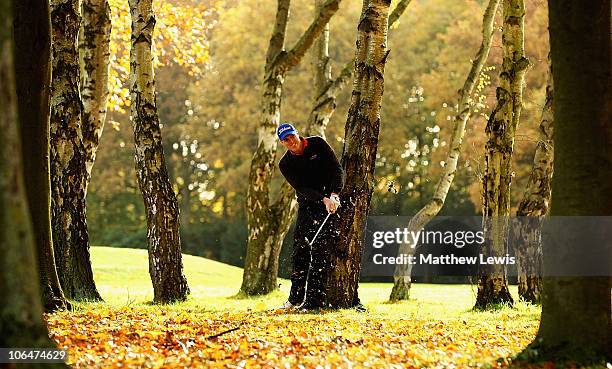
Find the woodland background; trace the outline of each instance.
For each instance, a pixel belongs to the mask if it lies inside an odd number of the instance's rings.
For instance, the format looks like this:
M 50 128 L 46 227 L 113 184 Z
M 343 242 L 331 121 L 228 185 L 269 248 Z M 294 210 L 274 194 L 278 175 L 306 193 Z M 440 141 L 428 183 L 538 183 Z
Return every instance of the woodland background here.
M 242 267 L 247 235 L 245 204 L 250 162 L 257 143 L 262 66 L 275 12 L 275 2 L 270 0 L 216 1 L 172 1 L 158 3 L 155 41 L 157 98 L 167 166 L 180 205 L 182 249 L 184 253 L 201 256 Z M 389 33 L 388 46 L 391 52 L 386 66 L 380 137 L 376 165 L 376 182 L 369 215 L 412 215 L 420 209 L 433 191 L 449 141 L 457 96 L 480 42 L 482 17 L 486 1 L 413 0 L 398 22 Z M 102 135 L 87 197 L 87 221 L 92 245 L 139 248 L 147 248 L 145 212 L 134 169 L 133 134 L 130 124 L 127 77 L 129 70 L 129 13 L 125 2 L 112 0 L 112 20 L 110 96 L 107 124 Z M 547 76 L 548 31 L 547 2 L 540 0 L 525 0 L 525 53 L 531 64 L 525 76 L 523 107 L 513 156 L 512 215 L 522 197 L 533 162 L 539 119 L 544 102 Z M 467 129 L 456 178 L 440 215 L 480 215 L 482 207 L 481 178 L 484 162 L 485 125 L 495 98 L 501 60 L 501 18 L 498 12 L 491 51 L 473 97 L 474 107 Z M 281 120 L 294 122 L 299 130 L 305 128 L 311 107 L 312 61 L 308 58 L 289 73 L 284 84 Z M 361 1 L 346 0 L 330 22 L 330 56 L 333 76 L 354 56 L 354 29 L 360 15 Z M 351 89 L 348 85 L 338 96 L 336 113 L 331 116 L 325 137 L 339 156 L 342 152 L 344 129 Z M 293 2 L 286 44 L 292 45 L 312 20 L 313 2 Z M 292 228 L 283 243 L 280 274 L 287 277 Z M 282 179 L 277 171 L 272 192 L 280 187 Z

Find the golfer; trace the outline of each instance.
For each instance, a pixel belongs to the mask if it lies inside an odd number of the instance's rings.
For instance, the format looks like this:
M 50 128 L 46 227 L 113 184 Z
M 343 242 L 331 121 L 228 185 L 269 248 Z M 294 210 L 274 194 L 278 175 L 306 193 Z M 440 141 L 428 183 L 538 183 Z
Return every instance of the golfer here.
M 279 162 L 279 169 L 290 185 L 295 189 L 299 206 L 294 236 L 292 257 L 293 270 L 291 276 L 292 285 L 288 301 L 284 304 L 283 308 L 300 307 L 306 309 L 322 308 L 325 300 L 325 277 L 329 267 L 331 250 L 330 243 L 333 231 L 325 225 L 312 245 L 309 245 L 328 213 L 335 213 L 340 204 L 339 194 L 344 184 L 344 172 L 331 146 L 321 136 L 300 137 L 294 126 L 289 123 L 283 123 L 277 129 L 278 138 L 287 151 Z

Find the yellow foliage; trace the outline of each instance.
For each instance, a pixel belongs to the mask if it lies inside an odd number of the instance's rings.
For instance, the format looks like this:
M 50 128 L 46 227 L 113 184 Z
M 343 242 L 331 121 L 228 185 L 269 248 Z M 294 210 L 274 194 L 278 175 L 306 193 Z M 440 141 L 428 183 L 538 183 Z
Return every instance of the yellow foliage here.
M 223 208 L 223 201 L 226 201 L 222 199 L 213 203 L 212 207 L 212 211 L 215 213 L 219 214 L 222 212 Z
M 488 319 L 486 314 L 474 314 L 474 319 L 433 320 L 415 317 L 394 318 L 342 312 L 317 314 L 285 313 L 281 311 L 210 312 L 199 310 L 148 309 L 125 307 L 94 309 L 87 311 L 57 313 L 48 317 L 51 338 L 61 347 L 68 350 L 70 362 L 75 368 L 111 368 L 115 367 L 138 368 L 228 368 L 232 367 L 267 368 L 369 367 L 376 368 L 434 368 L 507 367 L 512 364 L 510 359 L 495 360 L 520 352 L 533 339 L 537 329 L 537 320 L 522 320 L 518 322 L 514 318 Z
M 220 159 L 216 159 L 213 164 L 213 167 L 216 169 L 223 168 L 224 166 L 224 164 L 222 160 Z
M 207 38 L 207 32 L 215 24 L 211 14 L 216 11 L 216 7 L 209 8 L 201 4 L 174 4 L 163 1 L 154 1 L 154 9 L 156 16 L 156 23 L 153 42 L 154 64 L 156 68 L 165 65 L 175 63 L 187 69 L 189 74 L 199 78 L 204 71 L 209 58 L 209 44 Z M 109 85 L 110 93 L 109 110 L 124 113 L 129 106 L 129 90 L 128 81 L 130 66 L 130 51 L 131 21 L 128 2 L 124 0 L 110 0 L 112 25 L 110 51 L 111 51 Z

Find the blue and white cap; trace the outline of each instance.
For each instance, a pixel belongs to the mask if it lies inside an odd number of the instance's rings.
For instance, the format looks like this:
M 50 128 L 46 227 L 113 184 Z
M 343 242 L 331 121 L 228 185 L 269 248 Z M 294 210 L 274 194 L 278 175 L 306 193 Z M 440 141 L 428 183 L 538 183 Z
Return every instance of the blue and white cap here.
M 283 140 L 287 135 L 292 134 L 298 134 L 298 132 L 294 126 L 292 124 L 288 123 L 283 123 L 278 126 L 277 131 L 278 139 Z

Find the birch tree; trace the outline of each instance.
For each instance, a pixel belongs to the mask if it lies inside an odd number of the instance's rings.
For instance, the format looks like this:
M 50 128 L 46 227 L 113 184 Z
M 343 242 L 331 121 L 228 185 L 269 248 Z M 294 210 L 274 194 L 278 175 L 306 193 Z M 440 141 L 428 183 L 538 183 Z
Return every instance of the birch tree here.
M 42 309 L 36 269 L 36 249 L 28 207 L 23 174 L 17 102 L 13 48 L 13 15 L 14 5 L 11 0 L 0 0 L 0 102 L 0 130 L 2 134 L 0 138 L 0 302 L 0 347 L 8 348 L 27 347 L 53 347 L 47 333 L 46 325 L 42 318 Z M 39 2 L 38 6 L 32 9 L 37 18 L 44 2 Z M 42 28 L 48 27 L 49 13 L 48 6 Z M 41 85 L 45 80 L 39 80 Z
M 595 216 L 599 219 L 608 219 L 612 213 L 612 150 L 612 112 L 610 103 L 612 99 L 610 21 L 611 1 L 586 2 L 577 0 L 549 1 L 549 16 L 552 68 L 554 84 L 554 175 L 552 183 L 551 217 L 572 216 Z M 610 291 L 611 287 L 609 263 L 606 275 L 598 277 L 576 276 L 547 276 L 543 279 L 542 314 L 539 331 L 530 348 L 537 350 L 538 360 L 554 360 L 572 353 L 572 360 L 606 358 L 612 357 L 612 332 Z M 543 244 L 544 269 L 555 268 L 560 261 L 570 266 L 582 262 L 583 258 L 590 255 L 602 261 L 611 261 L 609 229 L 597 229 L 602 244 L 581 242 L 586 231 L 568 223 L 566 229 L 559 229 L 559 234 L 545 237 Z
M 485 241 L 480 252 L 486 256 L 504 256 L 507 251 L 507 244 L 510 209 L 510 188 L 512 176 L 512 157 L 515 135 L 521 112 L 523 80 L 525 71 L 529 64 L 524 52 L 524 21 L 525 9 L 523 0 L 503 0 L 503 22 L 502 37 L 503 59 L 499 85 L 496 91 L 497 103 L 490 116 L 485 130 L 487 137 L 485 148 L 485 164 L 483 180 L 483 224 Z M 500 303 L 514 303 L 507 284 L 506 268 L 505 264 L 480 265 L 477 297 L 475 307 L 481 309 Z
M 339 217 L 330 217 L 329 229 L 336 229 L 337 235 L 330 243 L 333 251 L 327 278 L 326 305 L 335 308 L 352 307 L 359 303 L 357 292 L 364 239 L 365 223 L 368 214 L 374 183 L 374 173 L 380 123 L 380 112 L 384 87 L 384 68 L 389 52 L 387 48 L 387 35 L 389 16 L 390 1 L 380 0 L 364 0 L 357 31 L 357 45 L 354 68 L 353 90 L 345 130 L 345 141 L 341 163 L 346 174 L 345 188 L 341 191 L 340 197 L 345 205 L 340 207 L 337 213 Z
M 289 187 L 284 185 L 275 202 L 270 201 L 270 184 L 274 171 L 274 164 L 278 142 L 275 129 L 280 123 L 280 112 L 283 84 L 286 74 L 293 68 L 300 63 L 306 53 L 323 30 L 325 26 L 338 9 L 340 0 L 328 0 L 322 4 L 318 15 L 289 51 L 285 51 L 285 38 L 289 15 L 290 0 L 278 0 L 275 23 L 266 54 L 266 61 L 262 86 L 261 109 L 261 121 L 258 131 L 258 144 L 250 165 L 249 184 L 246 202 L 248 229 L 248 236 L 244 271 L 241 291 L 248 295 L 266 294 L 277 288 L 277 280 L 278 260 L 283 239 L 289 227 L 290 215 L 296 205 L 295 198 L 287 193 L 293 190 Z
M 328 123 L 336 108 L 337 96 L 348 84 L 352 80 L 354 71 L 355 58 L 346 63 L 341 71 L 335 79 L 332 79 L 331 66 L 328 47 L 329 41 L 329 23 L 322 34 L 317 41 L 314 50 L 313 70 L 315 75 L 314 82 L 312 110 L 309 115 L 307 130 L 308 134 L 325 137 L 325 131 Z M 413 0 L 400 0 L 389 16 L 388 25 L 388 32 L 394 26 L 411 2 Z M 321 0 L 316 0 L 317 8 L 321 6 Z
M 161 129 L 157 110 L 152 51 L 152 38 L 156 21 L 152 6 L 152 0 L 129 0 L 130 11 L 132 21 L 130 63 L 130 89 L 131 103 L 130 110 L 135 142 L 135 158 L 138 183 L 143 197 L 146 210 L 149 257 L 149 270 L 154 290 L 154 301 L 161 303 L 185 300 L 190 292 L 183 270 L 179 229 L 179 211 L 177 199 L 172 187 L 165 162 L 162 142 Z
M 14 22 L 15 74 L 18 107 L 21 124 L 21 144 L 23 156 L 24 177 L 35 242 L 41 293 L 44 308 L 47 312 L 70 307 L 70 303 L 66 300 L 57 275 L 51 229 L 51 215 L 50 210 L 51 198 L 49 164 L 49 91 L 51 64 L 50 44 L 51 42 L 49 5 L 47 1 L 37 0 L 25 0 L 14 3 L 14 13 L 17 20 Z
M 523 300 L 533 303 L 539 303 L 541 298 L 542 280 L 542 255 L 541 232 L 544 218 L 548 212 L 550 204 L 554 154 L 553 137 L 553 88 L 552 73 L 549 69 L 546 91 L 545 103 L 542 111 L 539 129 L 538 141 L 534 156 L 533 165 L 524 195 L 518 207 L 514 242 L 516 249 L 518 276 L 518 289 L 519 295 Z
M 354 59 L 347 63 L 335 79 L 332 79 L 331 66 L 329 55 L 329 24 L 327 24 L 312 49 L 313 59 L 313 95 L 312 106 L 305 132 L 309 135 L 317 135 L 324 137 L 328 122 L 335 111 L 338 94 L 346 87 L 353 76 L 354 64 Z M 280 207 L 291 207 L 287 210 L 276 212 L 283 218 L 278 220 L 279 227 L 278 232 L 279 241 L 281 246 L 297 208 L 291 201 L 295 196 L 295 192 L 285 180 L 281 186 L 278 203 Z M 401 0 L 397 5 L 389 17 L 389 29 L 396 23 L 412 0 Z M 315 0 L 315 18 L 319 15 L 323 4 L 323 0 Z
M 94 283 L 89 251 L 89 237 L 87 228 L 85 195 L 86 191 L 86 154 L 83 138 L 81 115 L 83 111 L 79 88 L 80 77 L 79 60 L 77 46 L 77 37 L 80 21 L 79 0 L 51 0 L 52 45 L 52 64 L 50 142 L 52 206 L 52 225 L 54 248 L 60 281 L 65 293 L 71 298 L 79 300 L 102 300 Z
M 494 31 L 494 20 L 500 0 L 490 0 L 484 12 L 482 26 L 482 42 L 474 58 L 469 72 L 463 86 L 459 91 L 458 108 L 453 120 L 453 129 L 448 153 L 445 160 L 445 164 L 431 199 L 411 218 L 408 227 L 409 232 L 416 234 L 425 228 L 430 221 L 439 213 L 443 206 L 455 176 L 465 134 L 467 122 L 471 113 L 471 97 L 483 67 L 488 58 Z M 410 294 L 411 280 L 410 274 L 412 268 L 412 264 L 397 264 L 394 274 L 394 284 L 390 297 L 390 301 L 408 300 Z M 410 242 L 401 245 L 397 254 L 412 254 L 417 245 Z
M 81 8 L 82 19 L 79 37 L 80 74 L 81 73 L 80 89 L 83 106 L 82 115 L 82 132 L 85 151 L 85 193 L 89 184 L 98 146 L 103 130 L 106 117 L 109 85 L 110 47 L 111 23 L 111 10 L 107 0 L 82 0 Z

